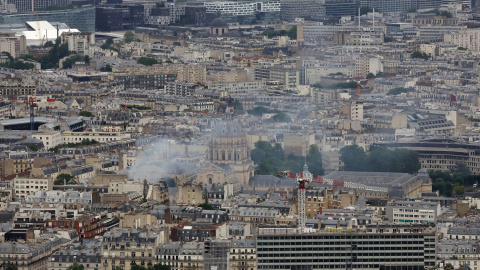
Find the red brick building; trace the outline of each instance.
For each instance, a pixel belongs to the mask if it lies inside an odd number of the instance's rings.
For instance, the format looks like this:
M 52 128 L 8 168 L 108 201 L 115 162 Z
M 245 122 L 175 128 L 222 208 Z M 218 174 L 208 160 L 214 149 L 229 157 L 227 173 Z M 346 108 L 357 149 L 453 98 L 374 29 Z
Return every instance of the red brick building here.
M 60 218 L 56 220 L 50 220 L 46 221 L 46 228 L 56 228 L 66 230 L 70 230 L 75 229 L 78 233 L 80 239 L 85 238 L 92 238 L 97 235 L 103 234 L 105 229 L 99 217 L 96 217 L 92 215 L 83 215 L 83 216 L 72 218 Z

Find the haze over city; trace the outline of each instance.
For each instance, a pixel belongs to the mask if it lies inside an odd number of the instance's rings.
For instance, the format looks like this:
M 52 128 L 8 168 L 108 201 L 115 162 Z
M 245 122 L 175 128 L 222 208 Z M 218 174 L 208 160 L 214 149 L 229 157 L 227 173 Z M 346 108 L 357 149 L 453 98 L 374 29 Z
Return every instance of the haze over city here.
M 365 270 L 480 270 L 480 100 L 478 80 L 480 56 L 480 7 L 476 0 L 166 0 L 0 0 L 0 267 L 4 270 L 309 270 L 332 269 Z

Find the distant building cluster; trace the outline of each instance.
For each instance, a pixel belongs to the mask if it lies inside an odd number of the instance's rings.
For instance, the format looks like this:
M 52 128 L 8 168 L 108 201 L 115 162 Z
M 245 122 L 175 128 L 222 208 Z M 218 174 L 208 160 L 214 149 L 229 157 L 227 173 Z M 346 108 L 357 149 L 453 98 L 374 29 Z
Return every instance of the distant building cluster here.
M 120 270 L 297 270 L 330 269 L 415 270 L 448 269 L 480 270 L 480 196 L 478 184 L 480 172 L 480 89 L 478 85 L 480 54 L 480 9 L 475 1 L 451 0 L 356 0 L 174 1 L 25 1 L 9 0 L 0 3 L 0 257 L 6 270 Z

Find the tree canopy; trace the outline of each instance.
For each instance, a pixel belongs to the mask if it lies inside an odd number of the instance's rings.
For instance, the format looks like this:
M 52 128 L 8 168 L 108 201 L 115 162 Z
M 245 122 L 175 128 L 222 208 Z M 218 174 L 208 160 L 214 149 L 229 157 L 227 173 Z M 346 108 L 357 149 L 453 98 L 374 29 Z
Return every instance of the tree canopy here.
M 79 114 L 79 116 L 92 117 L 93 115 L 91 112 L 87 111 L 80 111 Z
M 359 171 L 382 172 L 397 172 L 415 174 L 421 167 L 418 154 L 417 152 L 405 149 L 400 149 L 390 150 L 386 148 L 379 147 L 374 149 L 367 154 L 363 149 L 357 145 L 343 147 L 340 151 L 341 159 L 344 163 L 344 170 L 349 171 Z
M 18 270 L 18 266 L 11 263 L 8 263 L 4 265 L 3 268 L 3 269 L 8 270 Z
M 356 88 L 358 83 L 354 81 L 349 81 L 351 82 L 341 82 L 334 84 L 325 86 L 320 84 L 316 84 L 310 85 L 313 87 L 321 89 L 340 89 L 347 88 L 352 89 Z
M 58 66 L 59 60 L 67 56 L 71 53 L 68 48 L 68 44 L 67 43 L 60 45 L 61 41 L 59 37 L 55 42 L 54 46 L 50 50 L 47 54 L 43 55 L 39 60 L 42 69 L 46 69 L 57 68 Z
M 407 93 L 408 91 L 408 90 L 402 87 L 397 87 L 399 88 L 394 88 L 388 91 L 387 94 L 388 95 L 398 95 L 402 93 Z
M 267 108 L 260 106 L 259 106 L 247 111 L 250 114 L 256 116 L 261 116 L 268 113 L 273 113 L 272 119 L 276 122 L 282 122 L 287 123 L 292 122 L 291 118 L 288 114 L 278 110 L 271 110 Z
M 235 110 L 243 110 L 243 106 L 241 102 L 237 99 L 232 103 L 232 105 Z
M 134 39 L 134 33 L 131 31 L 127 31 L 126 33 L 125 31 L 124 38 L 125 43 L 131 43 Z
M 156 59 L 148 57 L 140 57 L 137 61 L 138 64 L 141 64 L 147 66 L 151 66 L 158 63 L 158 61 Z
M 83 146 L 96 144 L 98 143 L 96 140 L 92 139 L 93 140 L 87 139 L 83 139 L 81 142 L 77 143 L 72 143 L 72 142 L 59 145 L 55 146 L 56 147 L 49 148 L 49 152 L 50 151 L 57 153 L 59 149 L 67 147 L 69 148 L 73 148 L 79 146 Z
M 360 15 L 364 15 L 370 13 L 368 12 L 373 12 L 373 9 L 369 7 L 365 6 L 364 6 L 360 8 Z
M 101 67 L 100 70 L 100 71 L 105 72 L 112 72 L 112 68 L 111 68 L 110 64 L 106 64 L 106 65 L 105 67 Z
M 425 53 L 420 52 L 416 51 L 417 52 L 413 52 L 411 55 L 411 58 L 417 58 L 427 60 L 431 57 Z
M 301 172 L 305 163 L 305 158 L 291 154 L 286 157 L 283 149 L 280 144 L 276 144 L 273 146 L 268 142 L 264 141 L 260 141 L 254 144 L 256 148 L 251 151 L 251 156 L 256 165 L 256 174 L 265 175 L 272 175 L 279 171 L 284 171 L 288 170 L 294 172 Z M 324 171 L 322 167 L 322 158 L 317 146 L 311 145 L 306 160 L 310 172 L 316 175 L 323 175 Z
M 259 107 L 256 107 L 252 109 L 247 111 L 250 114 L 256 116 L 261 116 L 266 113 L 269 113 L 270 111 L 269 109 L 261 106 L 257 106 Z
M 344 147 L 340 150 L 341 158 L 342 162 L 344 162 L 344 170 L 347 171 L 363 171 L 365 168 L 365 164 L 367 157 L 366 152 L 365 154 L 364 149 L 357 145 L 353 145 Z
M 198 207 L 200 207 L 205 210 L 212 210 L 214 209 L 213 206 L 207 203 L 201 203 L 203 204 L 199 204 Z
M 85 57 L 77 54 L 74 54 L 63 61 L 62 66 L 64 69 L 71 68 L 72 68 L 73 64 L 74 64 L 79 61 L 85 61 Z
M 54 185 L 62 185 L 71 183 L 72 179 L 73 181 L 73 176 L 69 175 L 71 174 L 66 174 L 62 173 L 57 176 L 55 182 L 54 180 Z
M 25 62 L 21 60 L 19 59 L 21 58 L 13 58 L 10 53 L 4 51 L 3 54 L 7 55 L 7 56 L 9 60 L 4 63 L 3 62 L 0 66 L 13 69 L 20 69 L 24 70 L 28 69 L 32 69 L 35 67 L 34 64 Z M 31 59 L 25 59 L 28 60 L 33 60 Z
M 38 151 L 38 147 L 34 144 L 31 144 L 27 145 L 28 148 L 33 151 L 36 152 Z
M 276 122 L 281 122 L 288 123 L 292 122 L 292 121 L 291 117 L 287 114 L 283 112 L 279 112 L 273 116 L 272 119 Z
M 426 11 L 428 12 L 423 12 L 423 14 L 434 14 L 438 16 L 443 16 L 447 18 L 452 18 L 453 16 L 450 12 L 446 11 L 441 11 L 437 9 L 433 9 L 435 10 Z
M 449 171 L 451 172 L 437 170 L 428 172 L 432 181 L 432 188 L 434 191 L 438 191 L 441 195 L 451 197 L 454 193 L 461 196 L 466 191 L 467 187 L 470 187 L 480 181 L 480 175 L 472 175 L 469 169 L 464 162 L 460 162 L 456 163 L 454 168 Z
M 297 26 L 292 26 L 287 32 L 287 30 L 269 31 L 265 31 L 264 30 L 263 35 L 269 37 L 267 38 L 272 38 L 278 36 L 287 36 L 292 40 L 296 40 L 297 38 Z

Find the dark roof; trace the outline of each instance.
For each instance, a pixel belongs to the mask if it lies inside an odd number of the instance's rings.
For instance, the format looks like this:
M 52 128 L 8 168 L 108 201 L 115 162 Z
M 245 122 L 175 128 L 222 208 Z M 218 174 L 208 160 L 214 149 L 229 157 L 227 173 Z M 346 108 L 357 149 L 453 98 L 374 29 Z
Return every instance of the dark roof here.
M 250 186 L 263 187 L 272 187 L 276 186 L 291 187 L 295 187 L 296 185 L 296 181 L 295 179 L 287 178 L 282 178 L 276 177 L 272 175 L 256 175 L 250 179 L 249 184 Z

